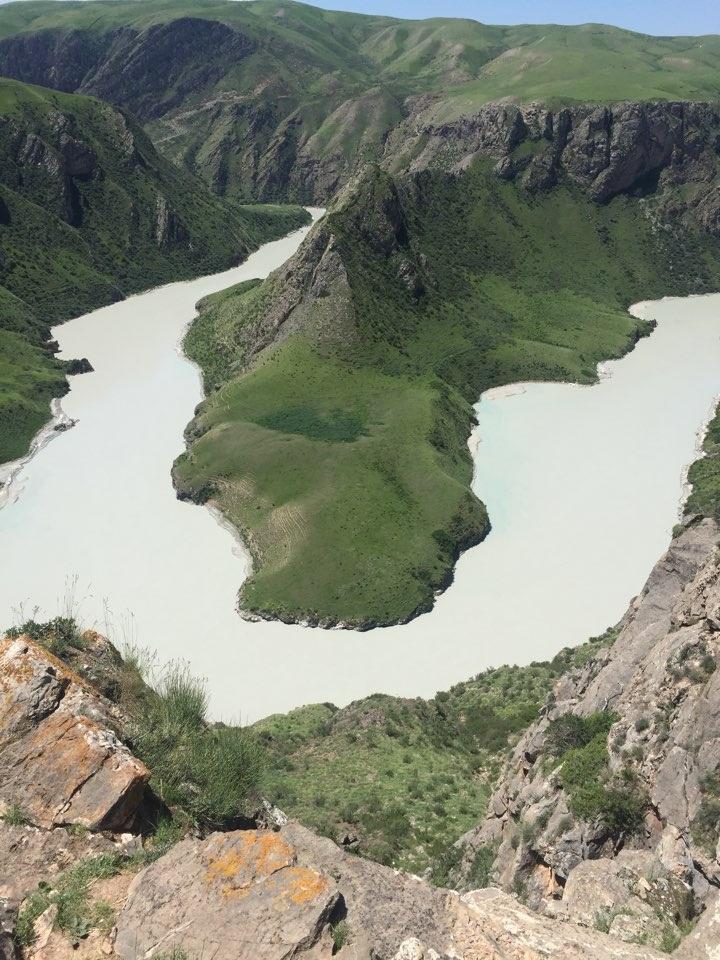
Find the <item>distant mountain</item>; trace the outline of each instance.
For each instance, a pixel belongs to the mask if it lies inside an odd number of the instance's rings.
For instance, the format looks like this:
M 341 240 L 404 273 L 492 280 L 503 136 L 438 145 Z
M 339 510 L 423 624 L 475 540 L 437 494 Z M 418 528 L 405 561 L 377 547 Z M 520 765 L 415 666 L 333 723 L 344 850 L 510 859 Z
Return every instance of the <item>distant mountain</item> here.
M 54 3 L 34 0 L 0 7 L 0 72 L 16 79 L 96 96 L 134 111 L 165 155 L 204 177 L 216 192 L 251 199 L 325 200 L 367 161 L 382 158 L 388 133 L 400 123 L 425 125 L 472 114 L 488 101 L 562 103 L 631 100 L 708 100 L 720 96 L 720 37 L 655 38 L 605 26 L 487 26 L 471 20 L 435 19 L 418 22 L 327 11 L 286 0 L 174 0 Z
M 87 97 L 59 93 L 5 79 L 0 84 L 0 462 L 22 455 L 33 433 L 49 418 L 49 398 L 65 393 L 65 364 L 56 360 L 47 344 L 50 325 L 160 282 L 208 273 L 240 261 L 264 239 L 279 235 L 305 219 L 302 211 L 242 209 L 211 195 L 201 181 L 159 156 L 141 127 L 125 112 Z

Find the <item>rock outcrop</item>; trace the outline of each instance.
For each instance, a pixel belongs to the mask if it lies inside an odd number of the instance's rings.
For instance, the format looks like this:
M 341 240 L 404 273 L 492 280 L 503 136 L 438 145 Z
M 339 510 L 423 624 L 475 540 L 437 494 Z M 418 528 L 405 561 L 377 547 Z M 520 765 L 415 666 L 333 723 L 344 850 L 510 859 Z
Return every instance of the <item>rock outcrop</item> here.
M 471 877 L 473 860 L 481 848 L 497 849 L 493 876 L 504 888 L 523 888 L 534 907 L 585 924 L 599 923 L 623 939 L 644 938 L 657 944 L 702 910 L 720 882 L 720 824 L 717 817 L 717 781 L 720 768 L 720 672 L 715 669 L 720 655 L 720 533 L 714 519 L 691 520 L 653 570 L 644 589 L 629 610 L 614 645 L 560 681 L 541 718 L 528 729 L 516 747 L 500 785 L 491 798 L 487 820 L 463 839 L 463 876 Z M 563 777 L 564 755 L 552 742 L 559 718 L 607 718 L 606 762 L 599 774 L 599 783 L 619 784 L 625 795 L 637 798 L 644 819 L 635 825 L 613 823 L 609 814 L 586 817 Z
M 593 929 L 582 929 L 574 924 L 540 917 L 500 890 L 477 891 L 461 897 L 455 892 L 434 889 L 419 879 L 348 854 L 292 822 L 278 832 L 250 831 L 211 835 L 206 841 L 187 840 L 135 878 L 119 918 L 115 950 L 123 960 L 135 960 L 161 952 L 183 951 L 194 957 L 202 950 L 219 960 L 281 960 L 292 957 L 325 960 L 337 955 L 348 960 L 541 960 L 551 955 L 566 960 L 658 960 L 663 955 L 650 948 L 620 943 Z
M 549 189 L 565 180 L 585 190 L 596 202 L 603 203 L 620 193 L 633 192 L 641 197 L 680 184 L 694 184 L 694 192 L 686 205 L 710 232 L 717 231 L 718 203 L 716 182 L 718 147 L 720 143 L 720 109 L 716 104 L 648 102 L 596 107 L 582 105 L 554 111 L 540 105 L 514 106 L 489 104 L 476 114 L 442 124 L 425 120 L 426 109 L 412 115 L 395 129 L 388 141 L 383 164 L 395 172 L 417 172 L 435 167 L 461 173 L 479 156 L 495 159 L 497 175 L 517 182 L 530 192 Z
M 545 715 L 525 734 L 507 770 L 508 778 L 492 799 L 488 821 L 464 840 L 464 872 L 482 844 L 499 842 L 496 878 L 516 894 L 494 888 L 458 893 L 359 857 L 274 812 L 255 828 L 186 837 L 131 879 L 127 871 L 93 896 L 109 896 L 117 912 L 115 936 L 84 941 L 77 956 L 91 960 L 97 951 L 128 960 L 163 954 L 211 955 L 218 960 L 331 960 L 547 960 L 658 960 L 677 943 L 680 960 L 709 960 L 718 944 L 717 853 L 694 830 L 704 801 L 704 782 L 717 770 L 717 692 L 711 662 L 720 625 L 720 530 L 713 520 L 695 520 L 676 538 L 626 618 L 614 646 L 560 682 Z M 8 774 L 0 785 L 4 813 L 18 823 L 0 823 L 0 957 L 17 960 L 14 930 L 20 903 L 41 881 L 50 892 L 63 871 L 94 856 L 140 850 L 140 838 L 99 832 L 128 826 L 137 810 L 148 773 L 112 733 L 123 719 L 114 705 L 65 664 L 24 636 L 0 641 L 0 765 Z M 579 819 L 552 766 L 542 762 L 548 730 L 556 716 L 595 716 L 611 709 L 618 723 L 646 734 L 647 754 L 633 752 L 648 795 L 645 826 L 636 836 L 612 837 L 605 824 Z M 96 634 L 88 634 L 71 662 L 113 694 L 120 666 L 115 650 Z M 67 960 L 73 947 L 58 927 L 58 907 L 49 893 L 50 908 L 34 922 L 39 936 L 31 956 Z M 637 722 L 649 709 L 655 720 L 667 702 L 673 705 L 662 730 Z M 608 766 L 627 762 L 611 728 Z M 537 811 L 548 813 L 539 829 L 525 833 L 517 827 L 538 822 Z M 701 916 L 693 932 L 679 943 L 690 919 Z M 57 824 L 83 824 L 90 832 L 73 830 Z M 668 763 L 677 783 L 660 775 Z M 551 830 L 557 815 L 568 822 Z M 18 822 L 27 815 L 36 825 Z
M 125 830 L 131 825 L 143 800 L 149 772 L 119 740 L 113 729 L 117 722 L 112 707 L 60 661 L 26 637 L 0 640 L 0 768 L 4 772 L 0 782 L 0 802 L 17 809 L 33 824 L 46 828 L 74 824 L 94 830 Z
M 118 923 L 116 950 L 124 960 L 135 960 L 162 944 L 165 950 L 177 946 L 193 954 L 203 947 L 220 960 L 256 960 L 296 956 L 329 957 L 332 952 L 331 927 L 344 920 L 352 931 L 356 949 L 361 942 L 378 957 L 391 957 L 404 939 L 416 934 L 441 949 L 451 936 L 450 920 L 446 915 L 447 894 L 409 876 L 344 853 L 331 842 L 292 822 L 277 832 L 253 830 L 211 835 L 206 841 L 186 840 L 136 878 Z
M 39 190 L 53 210 L 71 226 L 77 227 L 82 224 L 84 212 L 76 182 L 100 178 L 103 174 L 95 151 L 91 145 L 78 138 L 74 119 L 58 111 L 48 114 L 43 137 L 28 127 L 20 120 L 3 118 L 0 122 L 0 140 L 5 141 L 8 162 L 4 164 L 5 181 L 18 191 Z

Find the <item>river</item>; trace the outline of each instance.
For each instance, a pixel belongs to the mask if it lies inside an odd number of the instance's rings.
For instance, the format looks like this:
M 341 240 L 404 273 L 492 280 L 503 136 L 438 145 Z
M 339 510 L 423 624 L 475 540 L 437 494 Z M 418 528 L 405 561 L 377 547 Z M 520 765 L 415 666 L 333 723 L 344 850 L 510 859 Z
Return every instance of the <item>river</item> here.
M 214 276 L 158 288 L 68 322 L 54 329 L 64 357 L 88 356 L 96 372 L 75 378 L 61 408 L 78 425 L 54 437 L 16 475 L 0 517 L 3 569 L 0 581 L 0 624 L 9 625 L 22 617 L 55 615 L 70 603 L 85 623 L 106 632 L 118 643 L 131 642 L 154 649 L 160 661 L 184 658 L 207 682 L 214 717 L 244 722 L 310 702 L 332 701 L 340 705 L 375 691 L 424 697 L 497 664 L 545 659 L 616 622 L 668 543 L 683 494 L 686 466 L 695 458 L 699 434 L 720 391 L 720 294 L 637 304 L 636 313 L 659 320 L 657 330 L 622 360 L 605 364 L 599 385 L 528 384 L 487 392 L 477 406 L 479 424 L 471 439 L 476 465 L 473 488 L 487 504 L 494 529 L 486 541 L 460 558 L 453 585 L 439 598 L 434 611 L 404 626 L 362 633 L 242 621 L 233 608 L 248 562 L 241 544 L 208 510 L 176 500 L 170 478 L 170 465 L 183 448 L 183 430 L 202 394 L 198 370 L 181 355 L 178 345 L 198 298 L 246 278 L 264 276 L 290 256 L 307 231 L 302 230 L 262 248 L 238 268 Z

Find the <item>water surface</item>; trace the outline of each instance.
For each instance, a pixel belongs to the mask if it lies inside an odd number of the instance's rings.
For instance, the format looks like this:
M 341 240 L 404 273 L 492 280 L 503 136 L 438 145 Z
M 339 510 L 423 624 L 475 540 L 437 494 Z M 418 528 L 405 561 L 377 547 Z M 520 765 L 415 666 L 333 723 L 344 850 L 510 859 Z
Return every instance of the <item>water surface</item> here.
M 76 378 L 61 407 L 79 423 L 47 444 L 18 475 L 9 504 L 0 511 L 0 624 L 7 625 L 39 605 L 41 614 L 54 615 L 62 605 L 68 578 L 76 577 L 75 595 L 85 622 L 155 649 L 161 659 L 184 658 L 208 681 L 214 715 L 228 720 L 249 719 L 315 701 L 342 703 L 375 691 L 423 697 L 492 665 L 551 658 L 562 646 L 579 643 L 618 620 L 667 545 L 683 493 L 685 466 L 695 458 L 698 435 L 720 390 L 720 295 L 638 304 L 637 313 L 658 319 L 658 330 L 623 360 L 606 364 L 598 386 L 531 384 L 487 393 L 477 406 L 479 425 L 471 438 L 476 460 L 474 488 L 488 506 L 494 530 L 485 542 L 460 558 L 454 583 L 430 613 L 405 626 L 363 633 L 315 630 L 273 623 L 248 624 L 234 613 L 235 596 L 248 564 L 243 548 L 208 510 L 175 500 L 169 467 L 183 447 L 182 432 L 201 396 L 198 372 L 176 349 L 199 297 L 249 277 L 265 275 L 295 251 L 305 230 L 266 246 L 238 268 L 213 277 L 165 286 L 74 320 L 55 329 L 64 356 L 88 356 L 96 373 Z

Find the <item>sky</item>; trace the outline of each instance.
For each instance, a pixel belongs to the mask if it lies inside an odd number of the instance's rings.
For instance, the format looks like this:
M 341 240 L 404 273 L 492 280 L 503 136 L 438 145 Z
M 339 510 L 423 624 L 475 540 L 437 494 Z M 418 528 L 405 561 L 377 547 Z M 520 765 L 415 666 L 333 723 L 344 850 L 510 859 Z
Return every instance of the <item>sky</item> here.
M 589 22 L 601 22 L 656 35 L 675 35 L 720 33 L 720 0 L 588 0 L 310 0 L 315 6 L 365 13 L 380 13 L 399 17 L 418 18 L 437 16 L 467 17 L 488 23 L 510 24 L 515 23 L 556 23 L 573 24 Z

